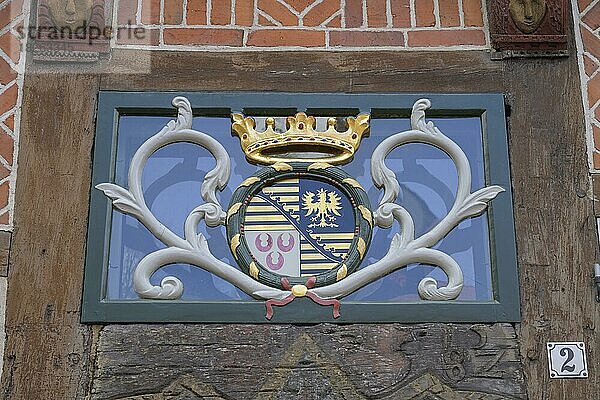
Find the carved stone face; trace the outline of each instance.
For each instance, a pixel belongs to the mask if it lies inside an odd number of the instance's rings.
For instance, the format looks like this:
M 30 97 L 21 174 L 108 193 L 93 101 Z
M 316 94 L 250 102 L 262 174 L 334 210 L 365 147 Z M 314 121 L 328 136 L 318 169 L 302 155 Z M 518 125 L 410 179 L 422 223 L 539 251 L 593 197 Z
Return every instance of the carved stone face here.
M 75 29 L 86 25 L 90 18 L 92 5 L 92 0 L 47 0 L 50 11 L 54 22 L 58 28 L 68 27 L 74 30 Z
M 510 14 L 518 29 L 525 33 L 532 33 L 537 30 L 545 15 L 546 11 L 546 4 L 545 0 L 510 0 L 509 7 Z

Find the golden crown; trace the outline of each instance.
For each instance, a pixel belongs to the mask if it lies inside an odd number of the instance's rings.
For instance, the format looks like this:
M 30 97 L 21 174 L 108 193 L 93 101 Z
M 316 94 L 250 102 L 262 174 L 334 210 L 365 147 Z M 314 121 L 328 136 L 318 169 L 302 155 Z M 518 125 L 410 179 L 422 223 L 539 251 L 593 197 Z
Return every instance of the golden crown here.
M 242 148 L 250 162 L 267 165 L 282 162 L 298 161 L 305 162 L 323 162 L 331 164 L 340 164 L 350 161 L 360 144 L 361 138 L 369 135 L 369 122 L 370 116 L 366 114 L 346 118 L 348 128 L 345 132 L 341 132 L 336 129 L 337 119 L 332 117 L 327 120 L 327 131 L 315 131 L 316 118 L 299 111 L 295 116 L 287 117 L 286 122 L 287 131 L 283 133 L 275 132 L 275 119 L 271 117 L 267 118 L 265 122 L 266 128 L 264 132 L 256 131 L 256 121 L 250 117 L 245 117 L 241 114 L 232 114 L 232 133 L 237 135 L 240 139 Z

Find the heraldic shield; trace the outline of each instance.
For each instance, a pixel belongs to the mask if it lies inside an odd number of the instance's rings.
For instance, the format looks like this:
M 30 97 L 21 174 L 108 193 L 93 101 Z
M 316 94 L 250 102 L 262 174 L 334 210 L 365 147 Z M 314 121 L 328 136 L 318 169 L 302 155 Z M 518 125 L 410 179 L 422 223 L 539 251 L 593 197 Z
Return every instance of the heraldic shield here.
M 320 305 L 333 306 L 333 318 L 340 316 L 340 299 L 410 263 L 422 263 L 440 267 L 449 279 L 447 285 L 440 287 L 432 277 L 421 279 L 417 291 L 423 300 L 449 300 L 457 298 L 463 288 L 463 275 L 460 267 L 451 256 L 432 247 L 463 220 L 483 213 L 488 205 L 503 189 L 498 186 L 489 186 L 471 193 L 471 173 L 468 159 L 460 147 L 425 119 L 425 110 L 431 106 L 428 99 L 419 100 L 414 104 L 411 116 L 411 129 L 388 137 L 379 144 L 371 156 L 371 176 L 376 187 L 384 190 L 378 205 L 374 210 L 360 182 L 345 172 L 342 165 L 352 160 L 363 139 L 369 135 L 369 114 L 345 118 L 328 118 L 326 130 L 317 130 L 316 118 L 301 112 L 286 118 L 285 129 L 275 129 L 275 118 L 266 118 L 264 130 L 257 130 L 255 119 L 232 113 L 232 134 L 237 135 L 248 162 L 262 167 L 234 190 L 227 210 L 221 206 L 215 194 L 227 186 L 231 171 L 231 162 L 227 150 L 211 136 L 192 129 L 192 106 L 186 98 L 176 97 L 173 101 L 179 112 L 177 120 L 170 123 L 140 146 L 131 161 L 128 177 L 129 189 L 108 182 L 97 185 L 113 202 L 113 207 L 136 218 L 167 247 L 149 254 L 140 261 L 133 274 L 134 289 L 141 298 L 169 300 L 181 298 L 185 286 L 176 276 L 167 276 L 157 286 L 151 283 L 152 274 L 167 264 L 184 263 L 202 268 L 234 285 L 255 299 L 265 301 L 267 320 L 273 317 L 273 306 L 284 306 L 299 297 L 306 297 Z M 160 148 L 176 142 L 189 142 L 207 149 L 217 162 L 206 175 L 200 192 L 204 203 L 192 210 L 185 222 L 183 238 L 172 232 L 155 217 L 146 204 L 141 183 L 142 172 L 148 158 Z M 410 213 L 395 201 L 401 189 L 395 173 L 385 165 L 386 156 L 397 147 L 414 141 L 441 148 L 454 162 L 458 172 L 458 187 L 454 204 L 446 216 L 427 232 L 415 238 L 414 222 Z M 212 255 L 206 238 L 197 230 L 202 221 L 209 227 L 225 226 L 229 246 L 237 265 L 230 265 Z M 400 226 L 400 232 L 395 234 L 384 257 L 369 265 L 362 265 L 375 229 L 389 229 L 396 221 Z
M 365 254 L 371 235 L 372 222 L 368 197 L 355 180 L 339 168 L 331 167 L 322 169 L 317 165 L 298 162 L 288 164 L 291 170 L 280 172 L 273 168 L 266 168 L 251 177 L 249 187 L 240 186 L 233 195 L 230 210 L 238 210 L 227 221 L 228 237 L 234 237 L 238 234 L 245 239 L 234 250 L 242 269 L 258 280 L 270 285 L 284 289 L 286 285 L 306 285 L 308 279 L 313 279 L 312 285 L 316 287 L 334 283 L 355 270 Z

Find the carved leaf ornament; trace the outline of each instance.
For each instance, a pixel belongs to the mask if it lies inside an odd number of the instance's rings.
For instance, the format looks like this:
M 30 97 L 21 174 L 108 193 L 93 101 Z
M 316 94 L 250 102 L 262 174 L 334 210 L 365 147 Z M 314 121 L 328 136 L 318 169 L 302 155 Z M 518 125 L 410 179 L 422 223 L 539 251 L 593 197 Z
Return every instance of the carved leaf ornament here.
M 447 286 L 439 287 L 435 279 L 426 276 L 418 285 L 418 293 L 423 300 L 451 300 L 458 297 L 463 287 L 463 275 L 460 266 L 447 253 L 431 248 L 463 220 L 484 213 L 489 202 L 505 189 L 498 186 L 490 186 L 471 193 L 471 173 L 468 159 L 460 147 L 425 118 L 425 112 L 431 105 L 428 99 L 420 99 L 412 106 L 411 129 L 388 137 L 378 145 L 371 157 L 371 173 L 374 184 L 385 192 L 377 208 L 372 212 L 360 183 L 339 169 L 326 163 L 277 162 L 263 169 L 270 175 L 288 177 L 301 170 L 303 174 L 320 174 L 333 182 L 342 182 L 348 188 L 349 198 L 356 210 L 356 230 L 362 232 L 353 241 L 353 249 L 331 273 L 302 279 L 268 274 L 256 259 L 242 251 L 245 243 L 244 232 L 237 230 L 230 220 L 235 219 L 243 205 L 232 201 L 227 213 L 219 203 L 215 192 L 225 189 L 230 176 L 231 164 L 227 150 L 216 140 L 207 134 L 192 129 L 192 106 L 185 97 L 175 97 L 172 103 L 178 110 L 177 120 L 169 122 L 162 130 L 142 144 L 133 156 L 128 173 L 128 189 L 107 182 L 95 186 L 112 200 L 113 207 L 137 219 L 157 238 L 167 246 L 144 257 L 135 268 L 133 279 L 134 289 L 141 298 L 170 300 L 182 298 L 184 285 L 177 277 L 169 276 L 164 278 L 159 285 L 153 285 L 149 280 L 155 272 L 164 266 L 176 263 L 189 264 L 203 269 L 224 279 L 254 298 L 266 301 L 268 320 L 273 314 L 272 307 L 285 305 L 298 297 L 307 297 L 319 304 L 334 306 L 334 317 L 339 316 L 340 299 L 389 274 L 412 263 L 421 263 L 437 266 L 449 277 Z M 160 148 L 176 142 L 189 142 L 207 149 L 215 159 L 217 165 L 206 174 L 201 189 L 202 204 L 192 210 L 185 222 L 184 237 L 178 236 L 161 223 L 148 208 L 142 190 L 142 172 L 149 157 Z M 429 231 L 416 238 L 413 219 L 407 210 L 395 202 L 400 190 L 400 185 L 394 172 L 385 165 L 386 156 L 393 150 L 402 145 L 416 142 L 438 147 L 450 156 L 458 170 L 458 188 L 453 206 L 444 218 Z M 207 240 L 197 229 L 202 221 L 210 227 L 227 226 L 231 249 L 239 265 L 229 265 L 216 258 L 211 252 Z M 358 268 L 370 241 L 373 226 L 385 229 L 390 228 L 395 221 L 400 225 L 400 232 L 393 237 L 386 255 L 375 263 Z M 327 226 L 339 222 L 337 210 L 339 198 L 323 194 L 318 204 L 316 195 L 310 198 L 316 225 Z M 347 144 L 335 140 L 337 136 L 330 123 L 325 146 L 343 149 Z M 367 132 L 368 116 L 360 116 L 359 137 L 354 139 L 354 149 L 348 148 L 348 152 L 356 150 L 362 133 Z M 254 129 L 255 125 L 253 121 L 233 117 L 240 131 Z M 246 190 L 255 185 L 261 185 L 261 178 L 255 176 L 245 180 L 237 190 Z M 270 246 L 272 242 L 259 235 L 256 243 L 262 246 Z M 311 130 L 311 126 L 295 126 L 296 131 Z M 279 243 L 290 244 L 292 239 L 286 235 Z

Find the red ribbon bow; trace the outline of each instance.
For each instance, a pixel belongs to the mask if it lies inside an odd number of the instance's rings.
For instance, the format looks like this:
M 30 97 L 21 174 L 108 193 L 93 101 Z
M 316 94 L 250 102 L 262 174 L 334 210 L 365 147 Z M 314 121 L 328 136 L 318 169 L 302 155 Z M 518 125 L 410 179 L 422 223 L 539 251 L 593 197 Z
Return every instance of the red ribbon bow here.
M 340 315 L 340 302 L 335 299 L 323 299 L 314 293 L 307 290 L 305 296 L 309 298 L 314 302 L 322 306 L 333 306 L 333 318 L 337 319 Z M 274 313 L 273 306 L 284 306 L 292 302 L 297 296 L 292 293 L 281 300 L 270 299 L 265 302 L 266 312 L 265 319 L 271 320 Z M 316 277 L 310 277 L 307 281 L 305 285 L 307 289 L 313 288 L 316 282 Z M 287 278 L 282 278 L 281 283 L 284 289 L 291 290 L 292 288 Z

